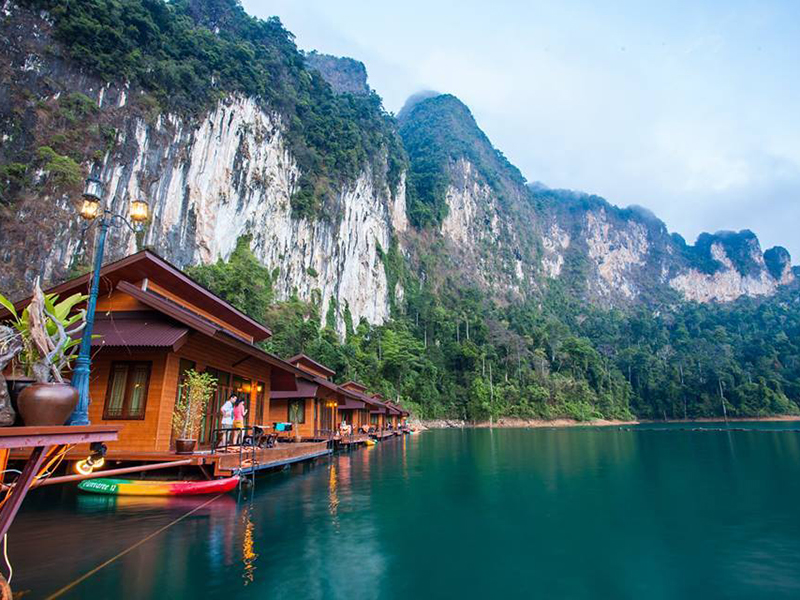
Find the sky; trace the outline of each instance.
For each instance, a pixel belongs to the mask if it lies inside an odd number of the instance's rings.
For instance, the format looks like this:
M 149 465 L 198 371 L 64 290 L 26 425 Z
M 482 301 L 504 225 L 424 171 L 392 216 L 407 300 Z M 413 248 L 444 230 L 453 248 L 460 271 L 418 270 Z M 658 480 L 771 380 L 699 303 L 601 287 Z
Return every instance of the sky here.
M 641 2 L 472 0 L 391 2 L 348 0 L 242 0 L 248 13 L 264 18 L 275 14 L 294 35 L 299 48 L 355 58 L 366 64 L 370 86 L 380 94 L 388 111 L 398 112 L 409 95 L 425 89 L 454 94 L 470 107 L 480 127 L 529 181 L 598 194 L 618 206 L 640 205 L 648 208 L 691 243 L 703 231 L 751 229 L 759 236 L 763 248 L 784 245 L 800 264 L 800 1 L 704 1 Z

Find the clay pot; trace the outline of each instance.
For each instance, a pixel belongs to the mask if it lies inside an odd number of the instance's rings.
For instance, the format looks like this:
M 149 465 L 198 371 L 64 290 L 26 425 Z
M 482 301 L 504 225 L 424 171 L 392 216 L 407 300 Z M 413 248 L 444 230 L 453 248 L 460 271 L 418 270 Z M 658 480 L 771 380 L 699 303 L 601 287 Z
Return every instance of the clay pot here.
M 18 378 L 7 378 L 7 383 L 10 395 L 11 405 L 14 411 L 19 415 L 18 400 L 19 396 L 25 388 L 35 383 L 35 380 L 27 377 L 20 377 Z M 16 424 L 21 424 L 18 416 Z
M 193 454 L 196 448 L 197 440 L 191 439 L 176 439 L 175 442 L 176 454 Z
M 79 395 L 77 389 L 66 383 L 35 383 L 26 387 L 20 393 L 17 400 L 18 408 L 23 421 L 26 426 L 60 426 L 64 425 L 77 405 Z

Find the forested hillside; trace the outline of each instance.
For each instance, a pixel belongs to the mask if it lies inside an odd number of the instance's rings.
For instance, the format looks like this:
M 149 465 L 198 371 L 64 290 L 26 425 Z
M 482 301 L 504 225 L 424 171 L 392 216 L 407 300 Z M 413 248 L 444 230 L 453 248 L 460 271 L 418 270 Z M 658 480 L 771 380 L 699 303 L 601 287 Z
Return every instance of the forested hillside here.
M 291 202 L 298 215 L 318 215 L 336 184 L 355 179 L 364 165 L 371 165 L 376 174 L 383 174 L 376 161 L 388 158 L 388 183 L 395 187 L 405 166 L 405 155 L 391 119 L 385 112 L 376 93 L 336 95 L 317 71 L 305 69 L 305 59 L 294 43 L 294 39 L 277 18 L 260 20 L 247 15 L 237 0 L 98 0 L 70 2 L 59 0 L 19 0 L 20 5 L 47 12 L 53 24 L 53 37 L 62 43 L 69 56 L 104 81 L 121 81 L 146 94 L 136 100 L 144 108 L 198 115 L 232 92 L 257 98 L 285 120 L 289 148 L 303 173 Z M 21 146 L 15 156 L 3 157 L 16 165 L 15 179 L 29 183 L 33 169 L 45 163 L 37 162 L 35 148 Z M 96 148 L 82 148 L 56 143 L 55 148 L 62 156 L 79 162 L 91 157 Z M 31 99 L 23 96 L 15 99 L 18 119 Z M 7 186 L 2 200 L 13 201 Z M 114 143 L 113 131 L 105 143 Z
M 478 288 L 463 288 L 446 281 L 421 283 L 405 267 L 401 258 L 391 249 L 384 257 L 386 268 L 406 286 L 406 300 L 403 309 L 396 308 L 390 323 L 378 326 L 347 320 L 346 338 L 341 341 L 334 328 L 334 309 L 321 316 L 318 305 L 296 299 L 274 303 L 268 285 L 254 290 L 252 281 L 269 282 L 270 275 L 253 257 L 244 238 L 229 261 L 191 269 L 190 274 L 274 330 L 268 349 L 284 357 L 303 351 L 337 371 L 337 380 L 361 379 L 373 389 L 414 407 L 417 416 L 480 419 L 505 416 L 552 418 L 566 416 L 582 420 L 605 417 L 667 419 L 724 416 L 734 417 L 797 414 L 800 397 L 800 300 L 796 290 L 787 290 L 769 301 L 746 299 L 724 306 L 681 303 L 655 310 L 643 307 L 628 311 L 598 309 L 554 285 L 544 296 L 517 306 L 500 307 Z M 430 256 L 427 268 L 434 273 L 436 257 Z

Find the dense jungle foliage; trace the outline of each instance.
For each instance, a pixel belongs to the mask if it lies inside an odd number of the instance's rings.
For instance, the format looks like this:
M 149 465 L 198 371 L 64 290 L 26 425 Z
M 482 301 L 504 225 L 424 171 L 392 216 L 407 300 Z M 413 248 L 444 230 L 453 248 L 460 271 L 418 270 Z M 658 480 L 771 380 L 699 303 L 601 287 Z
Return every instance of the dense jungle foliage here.
M 306 69 L 304 55 L 296 48 L 293 35 L 274 17 L 264 21 L 247 15 L 237 0 L 75 0 L 22 0 L 21 4 L 47 12 L 54 25 L 54 34 L 72 58 L 107 81 L 127 81 L 154 97 L 162 109 L 190 115 L 200 113 L 228 94 L 237 93 L 260 99 L 286 121 L 289 146 L 302 174 L 292 204 L 296 216 L 318 216 L 327 199 L 344 183 L 354 180 L 368 166 L 374 176 L 394 189 L 407 160 L 391 116 L 384 111 L 380 97 L 373 92 L 367 95 L 335 94 L 317 71 Z
M 455 286 L 447 280 L 423 285 L 405 266 L 395 246 L 383 253 L 389 280 L 405 286 L 404 305 L 393 307 L 393 319 L 380 326 L 352 322 L 348 307 L 332 307 L 322 316 L 318 302 L 304 302 L 296 298 L 274 303 L 270 285 L 276 276 L 260 265 L 249 249 L 249 240 L 242 237 L 229 262 L 191 268 L 191 275 L 274 331 L 265 348 L 284 358 L 302 351 L 337 371 L 336 381 L 354 379 L 413 408 L 417 416 L 483 419 L 507 416 L 538 417 L 678 419 L 704 417 L 748 417 L 800 412 L 800 303 L 796 291 L 786 290 L 771 300 L 742 300 L 722 307 L 682 303 L 655 311 L 643 308 L 629 313 L 603 310 L 584 304 L 556 285 L 542 298 L 516 307 L 498 308 L 482 291 Z M 334 329 L 337 315 L 344 319 L 346 334 L 342 341 Z

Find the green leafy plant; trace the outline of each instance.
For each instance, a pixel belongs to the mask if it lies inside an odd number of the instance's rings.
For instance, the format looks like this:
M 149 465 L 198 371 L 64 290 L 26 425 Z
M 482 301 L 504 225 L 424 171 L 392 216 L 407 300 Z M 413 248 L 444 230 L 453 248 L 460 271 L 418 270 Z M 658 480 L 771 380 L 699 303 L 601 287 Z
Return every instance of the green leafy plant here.
M 43 146 L 38 149 L 37 154 L 39 158 L 44 162 L 44 168 L 48 173 L 54 184 L 60 187 L 74 187 L 79 186 L 83 179 L 83 173 L 79 164 L 69 156 L 57 154 L 50 146 Z
M 217 379 L 207 372 L 201 372 L 191 369 L 184 373 L 185 380 L 180 387 L 180 393 L 173 412 L 172 424 L 175 435 L 180 439 L 197 439 L 204 414 L 207 406 L 217 386 Z
M 63 383 L 64 379 L 62 375 L 75 357 L 81 340 L 79 334 L 85 326 L 85 309 L 75 310 L 76 306 L 86 300 L 87 295 L 75 294 L 61 301 L 57 294 L 43 294 L 37 278 L 34 286 L 33 295 L 30 303 L 21 313 L 17 312 L 13 304 L 0 294 L 0 303 L 11 315 L 10 326 L 18 333 L 21 343 L 18 358 L 26 373 L 40 383 L 54 382 Z

